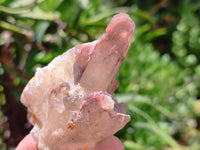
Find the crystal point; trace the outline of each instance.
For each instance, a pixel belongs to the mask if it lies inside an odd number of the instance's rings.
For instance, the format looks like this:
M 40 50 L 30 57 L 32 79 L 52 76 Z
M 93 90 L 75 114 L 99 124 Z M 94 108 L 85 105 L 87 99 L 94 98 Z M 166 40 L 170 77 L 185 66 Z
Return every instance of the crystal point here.
M 113 98 L 113 94 L 119 83 L 114 79 L 124 58 L 125 57 L 130 45 L 134 29 L 134 24 L 127 14 L 119 14 L 114 16 L 107 28 L 105 33 L 99 40 L 89 43 L 82 44 L 74 47 L 63 54 L 57 57 L 46 66 L 37 70 L 34 77 L 29 82 L 25 88 L 21 96 L 21 100 L 28 110 L 28 119 L 34 126 L 31 132 L 34 138 L 38 143 L 38 149 L 43 150 L 94 150 L 95 144 L 114 134 L 119 130 L 130 120 L 130 116 L 125 114 L 126 112 L 126 105 L 119 103 Z
M 80 84 L 84 87 L 90 91 L 107 91 L 109 87 L 109 86 L 115 77 L 124 58 L 125 57 L 130 45 L 134 29 L 134 24 L 130 18 L 127 14 L 119 14 L 115 16 L 114 16 L 107 28 L 105 33 L 98 41 L 95 46 L 89 62 L 84 71 L 82 76 L 80 80 Z

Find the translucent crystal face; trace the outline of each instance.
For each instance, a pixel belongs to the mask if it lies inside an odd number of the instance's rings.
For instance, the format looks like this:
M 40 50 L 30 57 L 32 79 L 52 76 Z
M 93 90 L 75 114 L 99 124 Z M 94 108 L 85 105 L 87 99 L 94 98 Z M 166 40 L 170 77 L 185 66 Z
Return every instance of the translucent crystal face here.
M 113 98 L 113 94 L 119 83 L 115 79 L 115 77 L 130 45 L 134 29 L 134 24 L 127 14 L 119 14 L 114 16 L 107 28 L 105 33 L 99 40 L 89 43 L 79 45 L 69 50 L 63 54 L 57 57 L 45 67 L 38 69 L 34 77 L 29 82 L 22 93 L 21 100 L 28 110 L 28 119 L 34 126 L 31 132 L 35 139 L 37 140 L 39 149 L 50 150 L 86 150 L 93 149 L 96 143 L 114 134 L 126 124 L 130 120 L 129 116 L 125 114 L 127 105 L 118 103 Z

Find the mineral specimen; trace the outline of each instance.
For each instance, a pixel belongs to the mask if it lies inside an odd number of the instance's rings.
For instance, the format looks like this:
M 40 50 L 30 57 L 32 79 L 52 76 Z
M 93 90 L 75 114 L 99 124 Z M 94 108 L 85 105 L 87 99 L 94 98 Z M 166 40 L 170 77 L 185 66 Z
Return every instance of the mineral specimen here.
M 34 138 L 38 143 L 38 148 L 42 150 L 93 150 L 96 143 L 114 134 L 126 124 L 130 120 L 130 116 L 125 114 L 126 112 L 126 105 L 122 103 L 118 103 L 114 98 L 114 92 L 118 85 L 118 82 L 114 79 L 124 58 L 129 48 L 131 42 L 134 29 L 134 24 L 128 15 L 123 13 L 114 16 L 107 28 L 105 33 L 99 40 L 89 43 L 82 44 L 74 47 L 63 54 L 57 57 L 45 67 L 36 70 L 35 76 L 29 81 L 21 96 L 21 101 L 28 109 L 28 119 L 34 126 L 31 132 Z

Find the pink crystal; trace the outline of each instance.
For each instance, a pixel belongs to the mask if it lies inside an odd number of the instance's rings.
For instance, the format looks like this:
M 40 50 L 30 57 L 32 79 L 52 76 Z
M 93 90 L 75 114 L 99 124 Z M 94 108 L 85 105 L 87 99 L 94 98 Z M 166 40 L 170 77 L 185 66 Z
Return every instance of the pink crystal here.
M 63 54 L 57 57 L 45 67 L 37 69 L 35 76 L 29 82 L 25 88 L 21 96 L 21 100 L 28 110 L 28 119 L 34 126 L 31 132 L 38 144 L 39 149 L 44 150 L 94 150 L 95 144 L 114 134 L 119 130 L 130 120 L 130 116 L 125 114 L 126 112 L 126 105 L 122 103 L 122 104 L 113 99 L 114 94 L 113 94 L 119 83 L 115 79 L 117 73 L 130 45 L 134 29 L 134 24 L 127 14 L 119 14 L 114 16 L 107 28 L 105 33 L 99 40 L 89 43 L 82 44 L 74 47 Z

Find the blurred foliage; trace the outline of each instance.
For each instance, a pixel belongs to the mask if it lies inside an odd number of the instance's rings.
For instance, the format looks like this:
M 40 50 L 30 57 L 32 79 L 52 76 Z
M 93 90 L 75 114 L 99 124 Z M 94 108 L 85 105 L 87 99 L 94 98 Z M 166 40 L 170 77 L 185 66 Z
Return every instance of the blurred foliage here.
M 1 108 L 6 102 L 6 100 L 4 92 L 4 88 L 2 84 L 1 83 L 2 83 L 1 78 L 4 73 L 4 71 L 2 67 L 2 65 L 0 62 L 0 82 L 1 80 L 0 84 L 0 138 L 1 136 L 2 137 L 4 133 L 4 128 L 3 126 L 4 124 L 7 120 L 8 119 L 4 116 L 2 110 L 1 112 Z M 4 142 L 3 144 L 3 139 L 1 138 L 0 139 L 0 149 L 3 150 L 7 147 L 6 146 Z
M 196 0 L 173 1 L 171 0 L 151 1 L 137 0 L 54 0 L 0 0 L 0 78 L 0 109 L 6 102 L 7 95 L 4 92 L 4 88 L 8 90 L 19 104 L 20 95 L 24 86 L 33 75 L 37 67 L 41 67 L 47 64 L 56 56 L 76 45 L 85 42 L 92 41 L 99 38 L 104 32 L 107 25 L 114 14 L 122 12 L 128 13 L 135 23 L 136 27 L 131 47 L 117 77 L 120 84 L 117 90 L 116 98 L 121 102 L 126 102 L 128 105 L 128 112 L 131 116 L 131 120 L 124 129 L 116 134 L 123 142 L 126 150 L 199 150 L 200 144 L 200 102 L 198 99 L 200 95 L 200 2 Z M 0 149 L 6 148 L 2 141 L 5 137 L 0 138 Z M 5 118 L 0 110 L 0 125 L 3 125 L 2 118 Z M 0 126 L 0 135 L 3 135 L 3 126 Z M 6 145 L 9 147 L 15 145 Z

